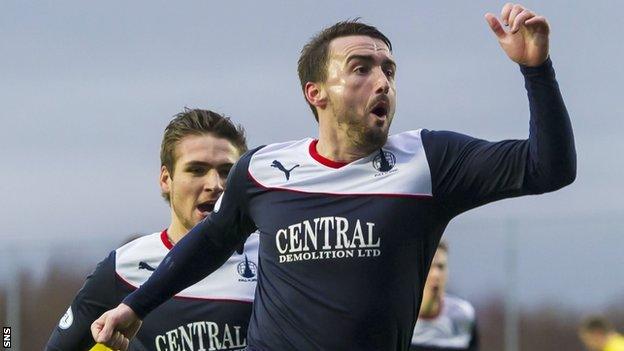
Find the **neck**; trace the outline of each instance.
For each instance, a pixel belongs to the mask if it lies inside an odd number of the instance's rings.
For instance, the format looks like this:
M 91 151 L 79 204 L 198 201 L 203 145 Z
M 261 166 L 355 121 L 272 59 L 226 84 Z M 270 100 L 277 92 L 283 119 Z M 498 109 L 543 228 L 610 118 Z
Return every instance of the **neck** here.
M 187 234 L 190 229 L 191 228 L 187 228 L 173 218 L 172 218 L 171 224 L 169 226 L 167 230 L 168 237 L 171 243 L 174 245 Z M 172 216 L 173 217 L 173 213 Z
M 442 307 L 442 300 L 441 296 L 436 298 L 424 298 L 419 312 L 419 317 L 423 317 L 428 318 L 437 316 L 439 314 Z
M 349 163 L 366 156 L 375 151 L 378 147 L 374 145 L 372 146 L 363 145 L 355 140 L 346 130 L 350 127 L 345 124 L 323 123 L 324 119 L 319 119 L 319 136 L 317 146 L 317 152 L 322 156 L 333 161 L 347 163 Z

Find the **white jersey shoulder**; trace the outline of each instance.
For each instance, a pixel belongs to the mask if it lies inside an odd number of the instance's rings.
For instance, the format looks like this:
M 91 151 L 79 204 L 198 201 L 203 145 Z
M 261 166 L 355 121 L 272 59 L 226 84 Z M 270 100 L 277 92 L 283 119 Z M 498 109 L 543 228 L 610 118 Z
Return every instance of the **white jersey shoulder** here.
M 257 269 L 259 237 L 258 233 L 252 233 L 244 245 L 244 250 L 242 254 L 236 252 L 217 270 L 207 277 L 177 294 L 176 297 L 218 300 L 231 300 L 253 302 L 257 278 Z M 169 249 L 165 245 L 160 233 L 153 234 L 144 236 L 132 241 L 117 249 L 115 256 L 115 267 L 117 276 L 131 286 L 137 288 L 146 281 L 168 253 Z
M 439 315 L 433 318 L 419 318 L 416 324 L 412 340 L 412 345 L 422 345 L 451 348 L 467 348 L 470 344 L 475 323 L 475 311 L 473 306 L 467 301 L 451 295 L 445 295 L 442 310 Z
M 253 154 L 249 164 L 249 174 L 258 185 L 266 188 L 287 190 L 310 193 L 319 193 L 343 195 L 374 195 L 421 196 L 428 197 L 432 196 L 430 171 L 421 138 L 421 129 L 390 136 L 382 148 L 365 157 L 338 168 L 327 165 L 315 158 L 310 150 L 314 140 L 309 138 L 295 141 L 268 145 Z

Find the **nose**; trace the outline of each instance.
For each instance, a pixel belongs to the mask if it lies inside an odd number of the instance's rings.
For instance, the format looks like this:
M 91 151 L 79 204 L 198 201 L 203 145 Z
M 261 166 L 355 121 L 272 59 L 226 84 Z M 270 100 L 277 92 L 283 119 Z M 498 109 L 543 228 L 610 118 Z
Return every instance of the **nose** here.
M 376 84 L 377 86 L 375 92 L 378 94 L 388 94 L 390 89 L 390 81 L 381 67 L 379 67 L 377 76 L 377 80 Z
M 219 193 L 223 192 L 225 184 L 223 180 L 220 176 L 217 170 L 211 169 L 213 170 L 208 171 L 205 177 L 204 187 L 204 191 L 207 191 Z

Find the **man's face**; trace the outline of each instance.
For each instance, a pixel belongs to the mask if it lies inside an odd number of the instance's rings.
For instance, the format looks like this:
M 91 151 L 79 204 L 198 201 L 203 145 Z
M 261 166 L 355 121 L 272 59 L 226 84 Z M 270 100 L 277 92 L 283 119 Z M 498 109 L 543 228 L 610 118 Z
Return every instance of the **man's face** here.
M 435 253 L 425 285 L 424 292 L 430 296 L 440 296 L 445 292 L 448 276 L 448 261 L 447 252 L 443 250 L 439 249 Z
M 344 127 L 350 140 L 356 145 L 366 148 L 380 147 L 385 143 L 395 110 L 396 100 L 395 75 L 396 65 L 387 46 L 383 41 L 366 36 L 350 36 L 333 39 L 330 43 L 326 81 L 322 85 L 327 93 L 328 107 L 339 125 Z
M 189 135 L 181 139 L 174 149 L 175 160 L 174 169 L 172 174 L 163 166 L 161 170 L 160 184 L 163 193 L 169 193 L 172 216 L 172 227 L 181 228 L 186 232 L 209 214 L 213 210 L 215 202 L 224 190 L 226 179 L 231 168 L 240 156 L 238 151 L 231 142 L 226 139 L 216 137 L 210 134 Z

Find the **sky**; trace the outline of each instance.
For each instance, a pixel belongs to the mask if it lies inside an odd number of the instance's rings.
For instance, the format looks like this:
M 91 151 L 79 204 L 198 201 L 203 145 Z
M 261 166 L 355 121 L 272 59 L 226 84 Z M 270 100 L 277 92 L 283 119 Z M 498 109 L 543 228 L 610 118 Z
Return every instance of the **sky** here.
M 391 133 L 420 128 L 452 130 L 491 140 L 527 137 L 529 109 L 519 68 L 503 54 L 483 17 L 486 12 L 500 13 L 502 1 L 455 1 L 433 2 L 399 1 L 264 1 L 260 2 L 160 1 L 4 1 L 0 5 L 0 154 L 2 158 L 0 214 L 3 266 L 2 277 L 35 261 L 41 272 L 47 261 L 70 257 L 92 264 L 132 234 L 157 232 L 168 225 L 169 211 L 157 188 L 161 134 L 170 118 L 187 106 L 221 111 L 246 127 L 250 146 L 316 136 L 316 123 L 301 94 L 295 68 L 300 49 L 314 33 L 340 20 L 358 17 L 382 30 L 393 42 L 397 71 L 398 104 Z M 575 131 L 578 159 L 577 182 L 557 193 L 498 202 L 461 215 L 446 230 L 451 246 L 451 288 L 468 297 L 481 298 L 516 285 L 519 299 L 529 307 L 554 300 L 571 307 L 600 307 L 624 295 L 624 208 L 623 199 L 624 144 L 618 132 L 624 111 L 622 97 L 624 51 L 617 1 L 527 1 L 524 5 L 547 17 L 551 26 L 551 56 Z M 508 257 L 516 257 L 510 271 L 505 269 Z

